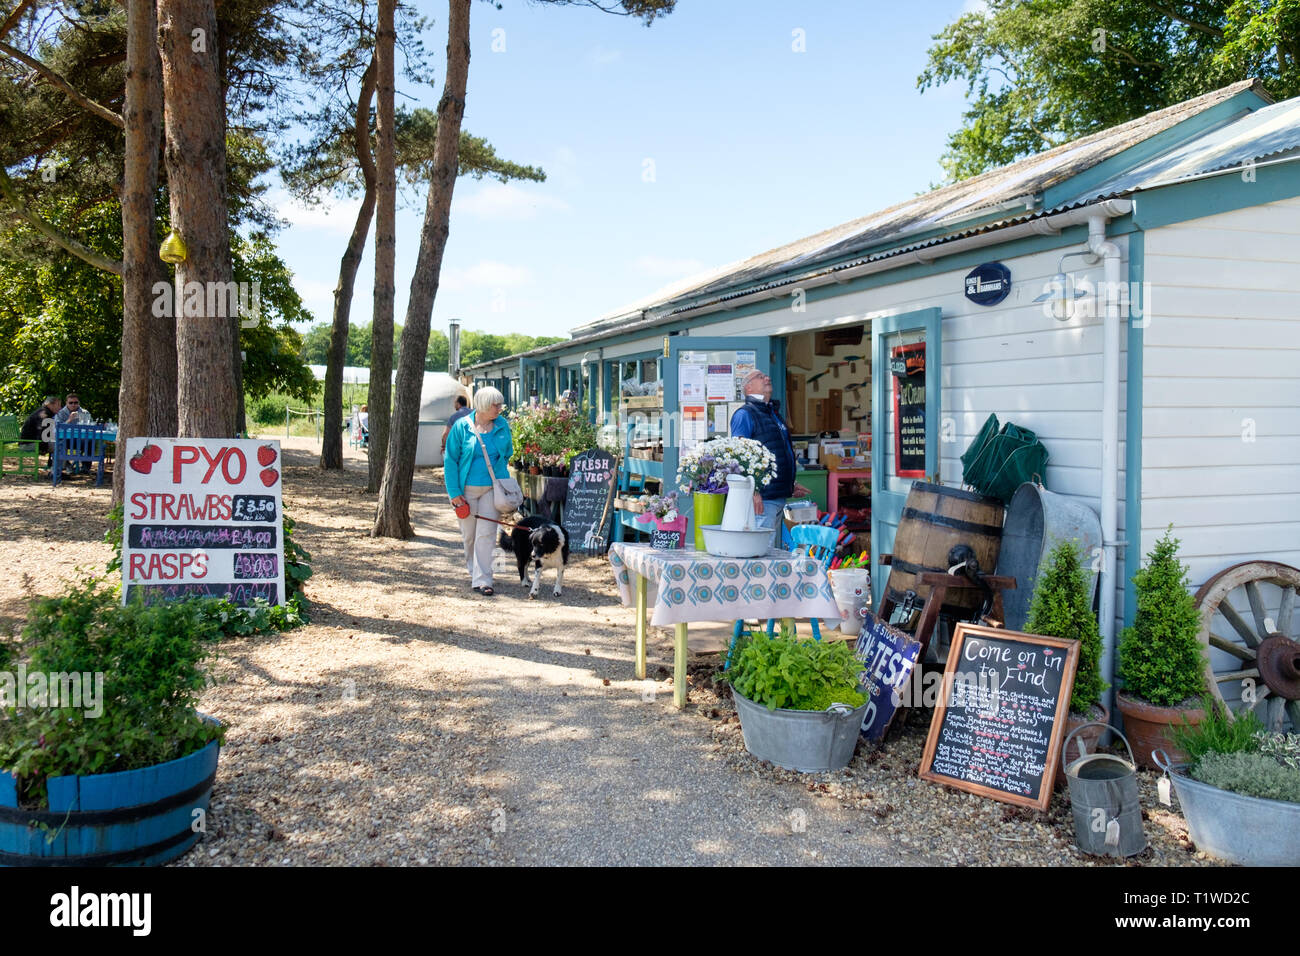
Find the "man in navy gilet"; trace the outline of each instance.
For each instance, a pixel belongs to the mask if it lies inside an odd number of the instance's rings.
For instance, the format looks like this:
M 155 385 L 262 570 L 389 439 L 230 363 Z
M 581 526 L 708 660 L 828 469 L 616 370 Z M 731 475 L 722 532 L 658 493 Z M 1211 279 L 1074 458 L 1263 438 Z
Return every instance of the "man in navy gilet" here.
M 780 413 L 779 402 L 772 402 L 772 379 L 766 374 L 756 370 L 747 375 L 741 384 L 746 403 L 733 414 L 730 424 L 730 432 L 733 437 L 750 438 L 761 442 L 776 458 L 776 474 L 769 484 L 755 493 L 755 515 L 761 515 L 760 526 L 782 528 L 781 516 L 787 498 L 807 496 L 810 491 L 795 480 L 796 460 L 789 431 Z

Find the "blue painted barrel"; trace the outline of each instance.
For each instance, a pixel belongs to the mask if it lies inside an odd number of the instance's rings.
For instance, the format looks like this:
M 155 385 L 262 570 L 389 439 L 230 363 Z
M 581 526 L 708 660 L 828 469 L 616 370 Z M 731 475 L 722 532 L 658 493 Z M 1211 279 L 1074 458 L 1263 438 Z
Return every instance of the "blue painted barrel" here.
M 16 779 L 10 772 L 0 772 L 0 864 L 12 866 L 155 866 L 174 860 L 192 847 L 202 834 L 196 821 L 206 819 L 218 762 L 219 744 L 214 740 L 199 751 L 182 758 L 147 768 L 99 775 L 53 777 L 48 779 L 49 810 L 26 810 L 17 807 Z

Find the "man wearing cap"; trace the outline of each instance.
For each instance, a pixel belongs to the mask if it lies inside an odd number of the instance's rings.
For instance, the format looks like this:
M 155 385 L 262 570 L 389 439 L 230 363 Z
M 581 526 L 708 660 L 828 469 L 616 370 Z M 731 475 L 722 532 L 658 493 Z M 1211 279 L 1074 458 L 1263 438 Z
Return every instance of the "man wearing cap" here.
M 755 493 L 755 515 L 762 515 L 760 526 L 780 528 L 782 511 L 787 498 L 809 495 L 808 489 L 795 481 L 796 459 L 789 431 L 780 413 L 779 403 L 772 400 L 772 379 L 766 374 L 755 369 L 742 380 L 745 403 L 731 416 L 730 431 L 732 436 L 748 438 L 761 442 L 776 458 L 776 474 L 768 485 Z

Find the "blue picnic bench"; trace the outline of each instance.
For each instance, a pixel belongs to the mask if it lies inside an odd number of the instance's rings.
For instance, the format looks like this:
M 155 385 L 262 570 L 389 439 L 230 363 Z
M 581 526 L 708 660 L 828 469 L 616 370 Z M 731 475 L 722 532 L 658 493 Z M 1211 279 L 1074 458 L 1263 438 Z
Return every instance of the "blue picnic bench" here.
M 105 444 L 116 438 L 116 433 L 106 434 L 106 424 L 81 425 L 77 424 L 61 424 L 56 426 L 53 460 L 51 468 L 52 485 L 57 487 L 62 477 L 63 464 L 68 463 L 89 463 L 98 465 L 96 487 L 103 484 L 105 463 Z

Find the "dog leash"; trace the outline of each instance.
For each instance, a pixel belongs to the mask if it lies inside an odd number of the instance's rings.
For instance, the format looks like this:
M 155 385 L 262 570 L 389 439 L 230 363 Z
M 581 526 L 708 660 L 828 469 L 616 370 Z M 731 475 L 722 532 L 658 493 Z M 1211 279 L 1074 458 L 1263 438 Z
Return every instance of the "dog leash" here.
M 529 530 L 531 529 L 521 528 L 520 525 L 489 518 L 479 515 L 480 516 L 470 515 L 469 517 L 476 517 L 480 520 L 488 521 L 513 530 Z

